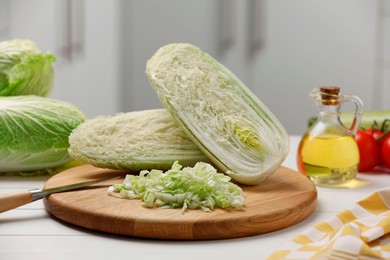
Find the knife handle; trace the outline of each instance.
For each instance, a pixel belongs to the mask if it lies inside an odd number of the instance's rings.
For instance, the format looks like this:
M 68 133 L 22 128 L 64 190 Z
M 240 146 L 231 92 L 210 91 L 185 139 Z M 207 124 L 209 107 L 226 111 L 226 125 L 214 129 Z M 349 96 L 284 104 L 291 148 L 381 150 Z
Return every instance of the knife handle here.
M 27 190 L 25 191 L 21 191 L 8 193 L 4 194 L 0 194 L 0 213 L 10 210 L 29 203 L 32 202 L 32 194 Z

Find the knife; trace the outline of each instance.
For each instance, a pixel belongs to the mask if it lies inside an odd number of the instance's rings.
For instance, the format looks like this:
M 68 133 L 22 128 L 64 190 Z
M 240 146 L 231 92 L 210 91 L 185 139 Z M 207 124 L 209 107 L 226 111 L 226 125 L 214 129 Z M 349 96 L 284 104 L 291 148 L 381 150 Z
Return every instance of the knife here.
M 51 194 L 66 191 L 76 190 L 82 188 L 87 187 L 107 180 L 111 180 L 122 178 L 122 176 L 115 176 L 117 177 L 110 176 L 112 177 L 95 180 L 77 183 L 45 189 L 34 189 L 22 191 L 8 193 L 0 195 L 0 213 L 7 211 L 32 202 L 43 198 Z

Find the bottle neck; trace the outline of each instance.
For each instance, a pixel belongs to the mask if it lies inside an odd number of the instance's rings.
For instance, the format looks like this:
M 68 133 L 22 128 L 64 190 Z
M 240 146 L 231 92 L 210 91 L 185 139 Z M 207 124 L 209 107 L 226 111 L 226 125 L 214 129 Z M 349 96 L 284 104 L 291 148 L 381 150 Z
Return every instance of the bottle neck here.
M 321 105 L 320 110 L 319 108 L 318 116 L 321 117 L 333 117 L 338 118 L 340 114 L 339 107 L 338 105 Z
M 337 105 L 322 105 L 319 112 L 318 113 L 318 118 L 317 122 L 321 122 L 322 127 L 332 129 L 342 129 L 343 133 L 345 128 L 342 124 L 340 120 L 340 115 L 339 106 Z
M 339 106 L 337 105 L 322 105 L 319 112 L 317 117 L 318 117 L 316 125 L 316 135 L 318 135 L 329 134 L 343 136 L 342 135 L 348 134 L 346 130 L 347 130 L 343 125 L 341 122 L 340 117 L 341 112 L 339 110 Z

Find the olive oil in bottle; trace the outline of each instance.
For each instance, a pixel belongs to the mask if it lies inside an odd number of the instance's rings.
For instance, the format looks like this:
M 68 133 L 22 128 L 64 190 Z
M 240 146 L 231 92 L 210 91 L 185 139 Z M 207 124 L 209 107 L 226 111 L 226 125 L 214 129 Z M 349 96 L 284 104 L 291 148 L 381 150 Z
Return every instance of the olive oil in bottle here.
M 358 149 L 355 141 L 352 136 L 330 136 L 312 137 L 309 135 L 305 135 L 299 148 L 298 159 L 299 170 L 304 173 L 317 184 L 336 184 L 344 182 L 354 178 L 358 169 L 359 157 Z
M 297 162 L 299 171 L 305 174 L 317 185 L 331 185 L 344 183 L 355 178 L 358 169 L 359 159 L 359 151 L 354 136 L 358 128 L 360 122 L 362 110 L 362 103 L 356 96 L 340 95 L 338 87 L 323 87 L 319 89 L 314 89 L 311 93 L 319 109 L 316 123 L 306 131 L 299 145 L 297 156 Z M 356 107 L 355 119 L 351 130 L 345 127 L 340 120 L 340 104 L 349 100 L 354 103 Z

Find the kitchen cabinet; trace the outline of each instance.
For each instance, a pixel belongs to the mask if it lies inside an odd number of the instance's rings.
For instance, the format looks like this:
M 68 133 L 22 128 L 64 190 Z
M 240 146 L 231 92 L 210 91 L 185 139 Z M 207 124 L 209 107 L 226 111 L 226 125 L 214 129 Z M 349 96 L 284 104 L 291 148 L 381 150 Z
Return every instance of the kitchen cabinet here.
M 123 80 L 123 89 L 122 102 L 124 111 L 128 111 L 162 107 L 154 91 L 148 82 L 145 72 L 147 60 L 156 52 L 158 48 L 166 44 L 177 42 L 186 42 L 194 44 L 208 52 L 213 53 L 217 52 L 218 32 L 218 9 L 219 1 L 202 0 L 196 1 L 187 1 L 167 0 L 163 1 L 155 0 L 149 0 L 139 1 L 136 0 L 132 1 L 123 1 L 121 11 L 122 19 L 123 48 L 122 72 Z
M 123 27 L 125 43 L 123 73 L 125 84 L 122 97 L 125 111 L 152 108 L 161 106 L 144 73 L 147 59 L 162 45 L 174 42 L 189 42 L 203 49 L 233 71 L 267 106 L 280 120 L 285 126 L 290 134 L 302 134 L 306 129 L 308 118 L 316 114 L 316 108 L 308 95 L 311 88 L 327 85 L 339 85 L 343 92 L 358 95 L 363 101 L 367 110 L 387 108 L 385 102 L 375 102 L 375 96 L 381 98 L 385 88 L 377 86 L 377 50 L 378 40 L 384 32 L 378 31 L 378 1 L 358 0 L 346 0 L 341 2 L 336 0 L 322 1 L 303 0 L 293 1 L 279 0 L 215 1 L 160 1 L 154 0 L 140 1 L 135 0 L 122 2 Z M 353 110 L 346 106 L 344 110 Z
M 316 113 L 316 108 L 308 94 L 311 88 L 326 85 L 336 85 L 341 87 L 343 93 L 354 94 L 362 98 L 366 110 L 385 108 L 384 104 L 380 107 L 374 99 L 375 92 L 378 87 L 375 81 L 377 65 L 376 51 L 379 34 L 378 29 L 378 1 L 354 0 L 339 1 L 335 0 L 325 1 L 314 1 L 306 0 L 290 1 L 276 0 L 267 2 L 267 13 L 266 35 L 264 47 L 253 60 L 254 80 L 253 90 L 258 95 L 286 126 L 290 133 L 301 134 L 305 131 L 307 119 Z M 353 111 L 351 107 L 345 106 L 345 110 Z
M 151 87 L 145 74 L 146 62 L 160 47 L 166 44 L 182 42 L 194 44 L 210 54 L 224 64 L 245 82 L 248 78 L 245 48 L 248 41 L 245 28 L 248 24 L 247 14 L 248 2 L 253 3 L 257 1 L 211 0 L 190 1 L 186 0 L 170 0 L 164 1 L 152 0 L 136 1 L 122 1 L 122 7 L 124 48 L 123 75 L 125 84 L 122 98 L 125 111 L 161 107 L 156 95 Z
M 377 30 L 378 36 L 376 52 L 376 58 L 377 64 L 375 72 L 375 80 L 373 100 L 374 104 L 374 108 L 381 108 L 390 109 L 390 1 L 384 0 L 380 0 L 378 3 L 378 13 L 377 22 L 378 26 Z
M 101 115 L 112 115 L 120 110 L 120 105 L 118 101 L 120 93 L 119 56 L 119 22 L 118 17 L 119 1 L 101 0 L 97 1 L 87 0 L 61 0 L 57 1 L 43 0 L 30 1 L 26 0 L 0 0 L 0 6 L 7 10 L 3 11 L 8 14 L 6 18 L 2 19 L 3 23 L 4 33 L 0 34 L 0 39 L 5 40 L 17 38 L 27 38 L 35 41 L 42 51 L 50 51 L 55 55 L 57 60 L 54 64 L 55 72 L 55 81 L 53 90 L 50 97 L 67 101 L 79 106 L 84 113 L 89 117 Z
M 60 0 L 56 1 L 44 0 L 0 0 L 0 39 L 19 38 L 34 39 L 42 50 L 49 50 L 57 56 L 55 85 L 51 96 L 75 103 L 90 117 L 144 109 L 162 107 L 145 74 L 146 62 L 162 45 L 175 42 L 189 42 L 203 49 L 235 73 L 283 123 L 290 134 L 302 134 L 305 130 L 308 118 L 317 112 L 308 94 L 311 88 L 326 85 L 339 85 L 344 93 L 354 94 L 362 98 L 366 110 L 377 109 L 389 109 L 390 99 L 389 41 L 390 37 L 390 8 L 387 0 L 299 0 L 295 1 L 279 0 L 249 0 L 245 1 L 225 0 L 115 0 Z

